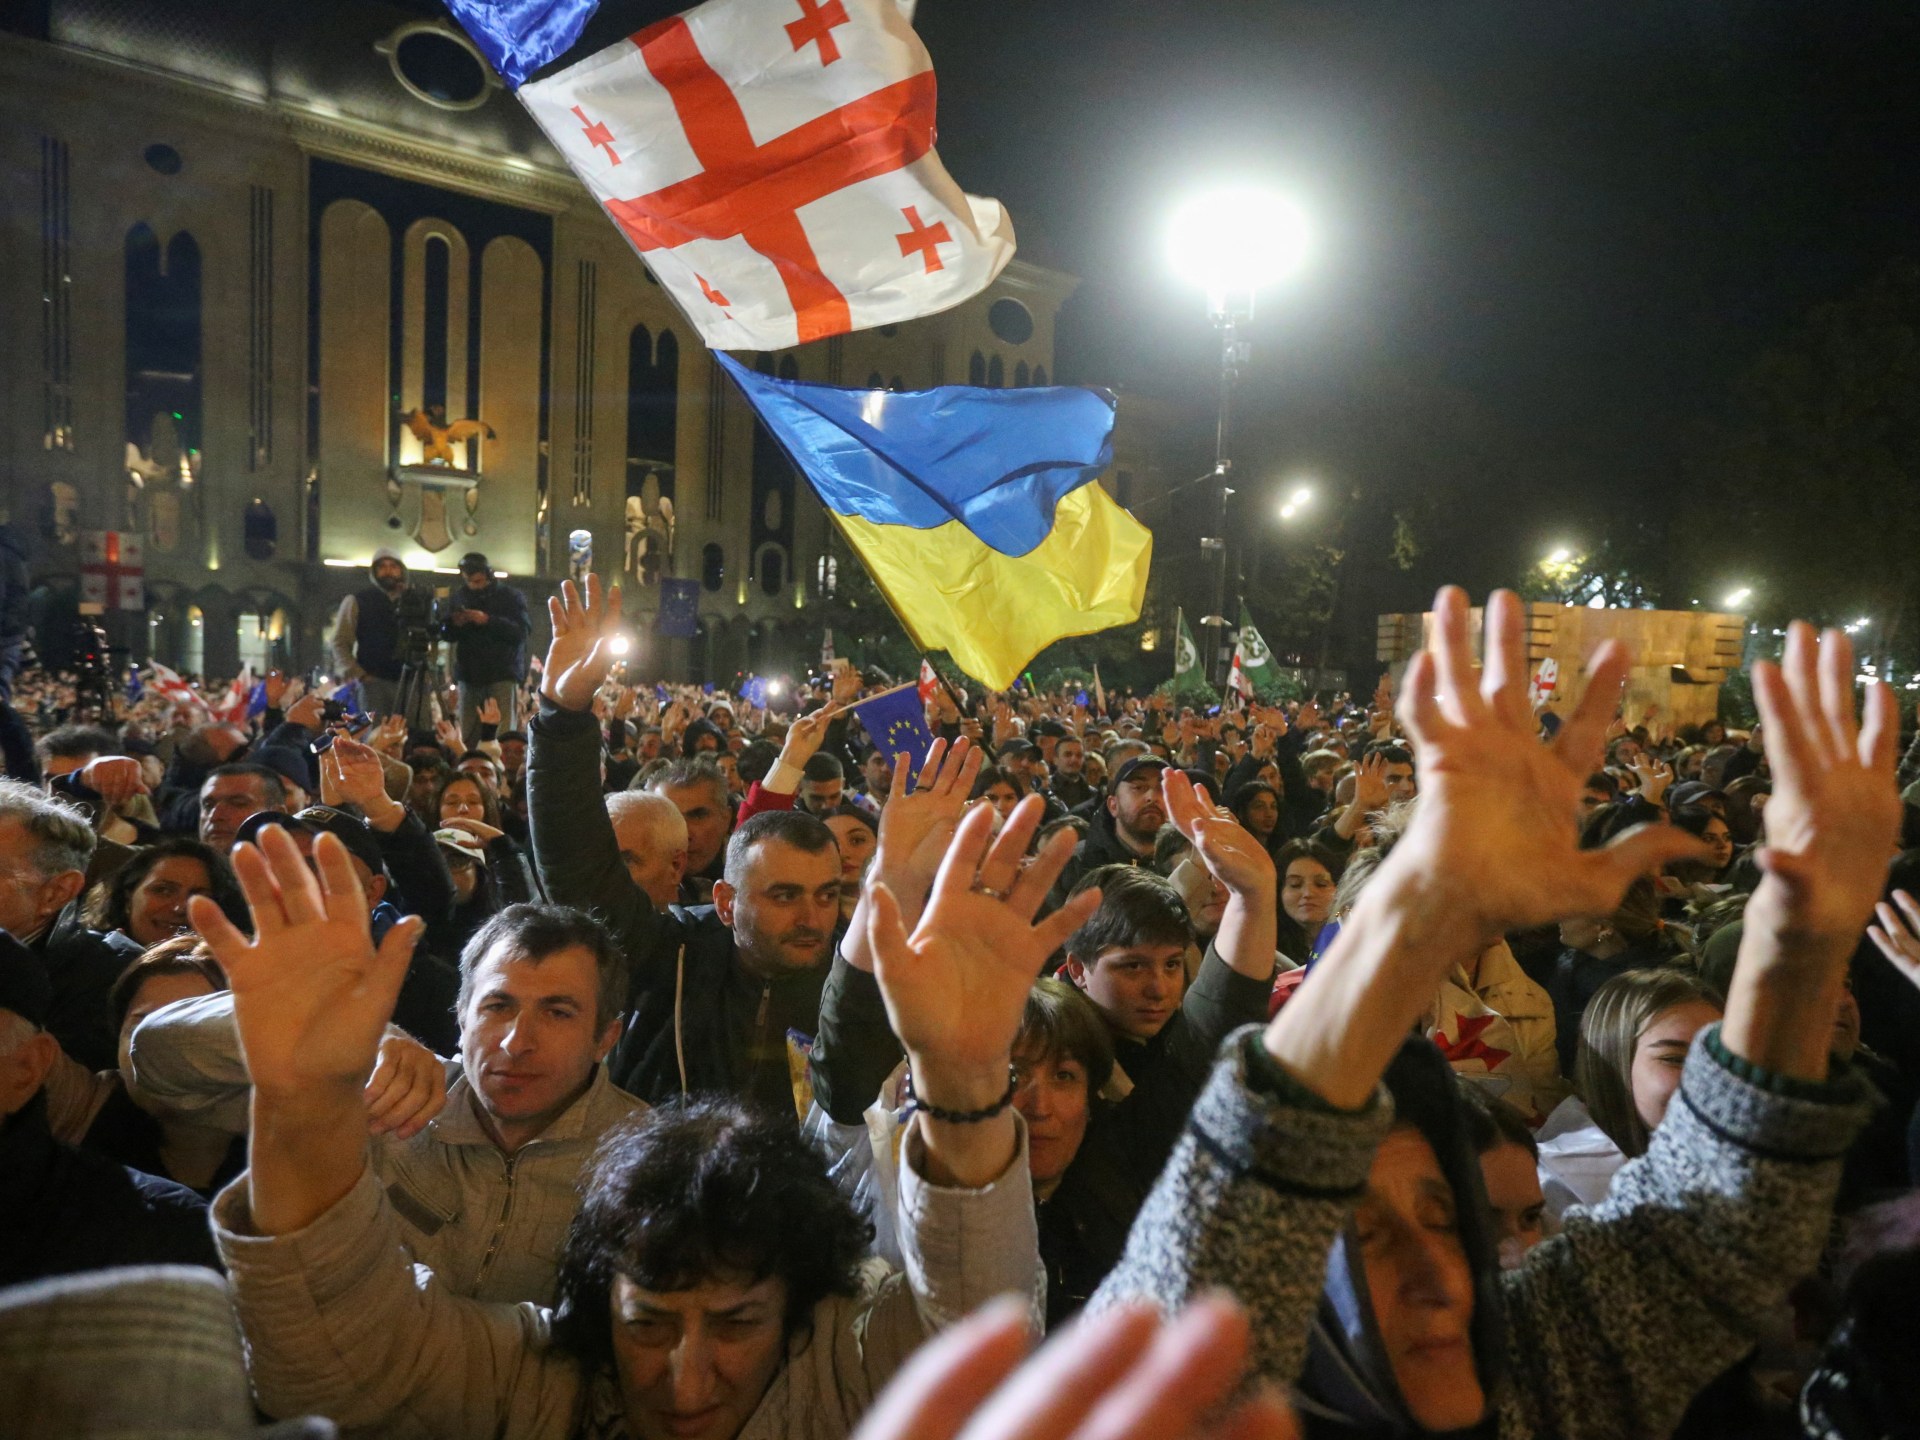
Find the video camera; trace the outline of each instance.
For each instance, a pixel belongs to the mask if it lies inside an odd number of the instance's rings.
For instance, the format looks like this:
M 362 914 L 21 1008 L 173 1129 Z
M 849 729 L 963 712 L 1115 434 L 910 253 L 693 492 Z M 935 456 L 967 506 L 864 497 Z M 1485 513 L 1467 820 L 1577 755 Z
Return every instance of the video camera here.
M 399 597 L 397 605 L 400 657 L 403 665 L 425 666 L 444 617 L 431 591 L 421 587 L 409 586 Z

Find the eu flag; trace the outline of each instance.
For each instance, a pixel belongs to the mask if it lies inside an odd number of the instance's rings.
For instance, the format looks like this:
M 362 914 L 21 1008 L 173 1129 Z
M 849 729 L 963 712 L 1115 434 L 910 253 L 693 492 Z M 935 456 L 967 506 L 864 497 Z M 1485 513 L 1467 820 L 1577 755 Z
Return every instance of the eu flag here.
M 933 737 L 926 724 L 924 708 L 916 685 L 910 683 L 860 702 L 852 707 L 852 713 L 858 717 L 876 747 L 891 763 L 894 757 L 903 753 L 909 756 L 910 773 L 917 775 L 932 744 Z
M 657 630 L 662 637 L 693 638 L 698 632 L 699 581 L 691 579 L 663 578 L 658 586 L 660 591 Z
M 1137 620 L 1151 555 L 1151 535 L 1094 483 L 1111 462 L 1114 400 L 1107 392 L 1067 387 L 1000 389 L 951 386 L 918 392 L 855 390 L 763 376 L 719 352 L 715 354 L 822 500 L 920 649 L 945 648 L 963 671 L 996 690 L 1007 690 L 1034 655 L 1053 641 Z

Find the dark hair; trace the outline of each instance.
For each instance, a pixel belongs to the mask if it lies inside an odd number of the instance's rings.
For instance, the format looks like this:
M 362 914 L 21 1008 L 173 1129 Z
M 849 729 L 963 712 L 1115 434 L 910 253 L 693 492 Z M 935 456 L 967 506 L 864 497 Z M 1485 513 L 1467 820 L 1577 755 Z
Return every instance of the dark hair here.
M 150 979 L 166 975 L 197 974 L 205 978 L 216 991 L 225 991 L 229 986 L 223 971 L 202 939 L 193 933 L 168 938 L 149 947 L 131 961 L 115 980 L 108 994 L 108 1008 L 115 1033 L 119 1031 L 141 987 Z
M 1248 780 L 1241 783 L 1233 792 L 1227 806 L 1240 824 L 1251 832 L 1248 816 L 1252 801 L 1261 795 L 1273 797 L 1277 808 L 1279 804 L 1279 794 L 1275 787 L 1264 781 Z M 1280 817 L 1276 816 L 1275 831 L 1280 829 Z
M 1301 838 L 1288 841 L 1274 852 L 1276 899 L 1284 890 L 1288 870 L 1295 861 L 1305 859 L 1321 864 L 1336 883 L 1342 878 L 1345 863 L 1326 846 L 1313 839 Z M 1291 959 L 1303 962 L 1309 958 L 1314 937 L 1307 935 L 1303 927 L 1286 912 L 1283 905 L 1277 905 L 1277 948 Z
M 829 818 L 850 818 L 860 823 L 873 832 L 877 840 L 878 832 L 878 822 L 870 812 L 860 806 L 850 803 L 841 803 Z
M 657 1293 L 688 1289 L 725 1273 L 784 1280 L 787 1290 L 786 1326 L 789 1336 L 806 1324 L 814 1308 L 829 1295 L 851 1295 L 874 1232 L 830 1179 L 824 1158 L 794 1125 L 791 1114 L 779 1115 L 722 1096 L 699 1096 L 662 1105 L 619 1122 L 605 1134 L 584 1176 L 583 1196 L 560 1260 L 552 1342 L 591 1373 L 612 1364 L 611 1292 L 616 1274 Z
M 760 739 L 750 743 L 740 752 L 736 764 L 737 772 L 741 779 L 749 784 L 764 780 L 778 762 L 780 749 L 768 740 Z
M 1148 869 L 1117 864 L 1098 867 L 1085 873 L 1072 889 L 1075 894 L 1098 884 L 1103 894 L 1095 914 L 1069 936 L 1064 948 L 1067 954 L 1089 966 L 1106 950 L 1150 945 L 1187 944 L 1193 939 L 1191 920 L 1185 904 L 1168 880 Z
M 439 828 L 442 801 L 447 790 L 457 783 L 469 783 L 475 787 L 482 802 L 484 823 L 496 829 L 503 829 L 497 790 L 486 776 L 453 769 L 444 775 L 437 786 L 431 804 L 431 814 L 423 819 L 431 820 L 430 828 Z
M 803 769 L 803 779 L 816 784 L 827 783 L 836 780 L 844 780 L 845 770 L 840 760 L 832 754 L 820 750 L 809 758 Z
M 987 791 L 994 786 L 1003 784 L 1012 789 L 1017 798 L 1025 798 L 1030 788 L 1025 780 L 1015 772 L 1002 766 L 987 766 L 980 771 L 973 786 L 970 798 L 977 799 L 984 797 Z
M 1504 1144 L 1518 1145 L 1537 1161 L 1539 1152 L 1538 1142 L 1523 1115 L 1513 1106 L 1482 1086 L 1455 1073 L 1455 1082 L 1469 1138 L 1477 1154 L 1484 1155 Z
M 262 780 L 269 802 L 269 809 L 284 809 L 288 799 L 285 777 L 269 766 L 250 762 L 232 762 L 215 767 L 207 774 L 206 781 L 239 776 Z
M 627 1006 L 627 969 L 624 954 L 603 922 L 575 908 L 547 903 L 524 902 L 512 904 L 487 919 L 466 942 L 459 959 L 460 982 L 455 1010 L 463 1016 L 471 996 L 474 971 L 496 947 L 506 946 L 516 958 L 537 963 L 558 952 L 578 946 L 592 953 L 596 972 L 596 1031 L 623 1014 Z
M 1619 797 L 1620 784 L 1614 775 L 1603 769 L 1589 775 L 1583 785 L 1583 789 L 1600 791 L 1605 794 L 1610 802 Z
M 36 743 L 36 748 L 42 761 L 54 756 L 90 756 L 117 755 L 123 753 L 120 741 L 111 732 L 96 726 L 73 724 L 58 727 L 41 736 Z
M 1395 742 L 1377 742 L 1369 747 L 1368 754 L 1382 756 L 1386 764 L 1401 764 L 1412 766 L 1415 762 L 1412 752 L 1402 745 Z
M 1156 835 L 1152 859 L 1153 869 L 1164 875 L 1170 875 L 1177 862 L 1192 849 L 1192 841 L 1176 826 L 1170 823 L 1162 826 Z
M 1054 834 L 1063 828 L 1073 830 L 1077 840 L 1084 840 L 1092 827 L 1085 818 L 1070 814 L 1043 824 L 1036 833 L 1033 848 L 1036 854 L 1050 842 Z
M 1100 1092 L 1111 1078 L 1115 1057 L 1112 1034 L 1101 1010 L 1076 987 L 1052 976 L 1037 980 L 1029 993 L 1013 1049 L 1015 1056 L 1026 1054 L 1043 1059 L 1066 1058 L 1079 1062 L 1087 1074 L 1089 1101 Z
M 238 925 L 246 915 L 245 901 L 229 863 L 216 849 L 190 837 L 174 837 L 137 850 L 112 876 L 93 885 L 82 908 L 85 925 L 98 931 L 125 931 L 130 917 L 131 895 L 162 861 L 182 857 L 202 863 L 210 880 L 209 896 Z
M 738 886 L 750 851 L 768 842 L 782 842 L 811 855 L 837 849 L 837 842 L 830 829 L 819 819 L 807 811 L 794 809 L 762 812 L 751 817 L 734 831 L 728 841 L 725 854 L 724 876 L 728 884 Z

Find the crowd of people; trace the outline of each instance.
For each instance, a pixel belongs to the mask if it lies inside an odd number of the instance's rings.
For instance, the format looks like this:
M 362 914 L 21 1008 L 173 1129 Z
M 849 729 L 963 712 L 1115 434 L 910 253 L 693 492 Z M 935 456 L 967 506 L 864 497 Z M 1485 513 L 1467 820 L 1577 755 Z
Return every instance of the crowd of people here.
M 477 655 L 454 692 L 404 699 L 400 567 L 383 555 L 333 634 L 371 715 L 275 672 L 253 717 L 214 719 L 218 693 L 154 692 L 95 714 L 63 679 L 22 670 L 7 710 L 34 742 L 0 787 L 0 1402 L 31 1434 L 160 1433 L 163 1392 L 213 1435 L 267 1420 L 359 1435 L 865 1440 L 1373 1437 L 1879 1436 L 1920 1434 L 1920 1382 L 1901 1361 L 1920 1267 L 1920 758 L 1884 685 L 1859 696 L 1847 637 L 1793 626 L 1781 662 L 1754 667 L 1754 730 L 1621 722 L 1625 654 L 1603 647 L 1568 714 L 1532 703 L 1517 600 L 1495 594 L 1478 665 L 1463 593 L 1438 596 L 1433 642 L 1392 689 L 1209 712 L 1155 696 L 934 690 L 924 757 L 875 743 L 855 707 L 892 682 L 843 664 L 769 708 L 706 686 L 629 683 L 617 662 L 618 588 L 562 586 L 544 659 L 527 664 L 525 605 L 475 557 L 444 630 Z M 1064 1333 L 1022 1366 L 1030 1335 Z

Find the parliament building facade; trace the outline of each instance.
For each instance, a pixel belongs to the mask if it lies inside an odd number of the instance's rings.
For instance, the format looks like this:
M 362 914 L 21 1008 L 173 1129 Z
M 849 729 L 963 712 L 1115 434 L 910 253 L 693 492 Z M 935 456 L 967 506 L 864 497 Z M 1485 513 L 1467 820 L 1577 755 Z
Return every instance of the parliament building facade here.
M 422 582 L 449 587 L 460 555 L 479 549 L 541 610 L 566 568 L 569 533 L 591 531 L 597 570 L 621 569 L 651 673 L 712 679 L 805 665 L 822 640 L 815 605 L 851 558 L 818 504 L 671 301 L 436 4 L 262 5 L 250 0 L 42 0 L 0 12 L 0 476 L 12 522 L 33 536 L 44 610 L 78 599 L 89 531 L 138 539 L 146 609 L 106 617 L 115 642 L 190 672 L 226 676 L 245 662 L 325 669 L 330 614 L 381 545 L 398 550 Z M 767 373 L 841 385 L 1048 384 L 1056 314 L 1076 281 L 1016 259 L 987 292 L 944 314 L 745 359 Z M 699 632 L 692 640 L 651 637 L 663 577 L 699 581 Z

